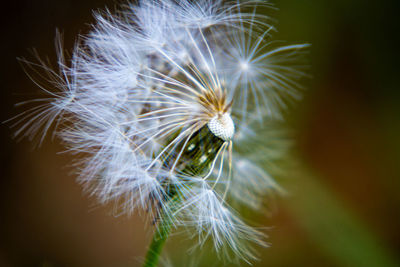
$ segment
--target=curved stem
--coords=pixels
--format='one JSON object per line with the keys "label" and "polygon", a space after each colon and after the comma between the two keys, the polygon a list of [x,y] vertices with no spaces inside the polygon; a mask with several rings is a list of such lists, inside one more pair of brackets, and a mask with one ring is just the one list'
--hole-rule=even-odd
{"label": "curved stem", "polygon": [[171,219],[167,216],[163,220],[159,222],[158,226],[155,232],[151,243],[146,255],[145,261],[143,265],[143,267],[156,267],[158,264],[159,259],[162,252],[162,249],[170,233],[173,224]]}

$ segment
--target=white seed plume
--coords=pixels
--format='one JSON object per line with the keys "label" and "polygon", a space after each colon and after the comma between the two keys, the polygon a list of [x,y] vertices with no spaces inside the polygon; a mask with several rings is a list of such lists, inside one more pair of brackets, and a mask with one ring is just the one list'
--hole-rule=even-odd
{"label": "white seed plume", "polygon": [[[131,213],[139,207],[158,219],[163,216],[176,217],[177,225],[195,226],[202,241],[211,235],[217,249],[229,246],[240,258],[254,257],[252,250],[245,244],[251,241],[263,245],[262,235],[241,221],[226,204],[230,196],[257,208],[264,189],[277,188],[271,177],[249,158],[237,157],[233,146],[258,133],[247,126],[250,117],[260,121],[279,117],[289,101],[300,97],[298,79],[304,76],[303,65],[293,65],[292,61],[298,59],[306,45],[291,45],[273,48],[273,43],[269,40],[272,27],[268,24],[269,18],[256,12],[256,5],[266,7],[271,5],[256,1],[233,2],[206,0],[138,0],[113,16],[109,11],[95,14],[96,22],[89,34],[80,37],[69,62],[64,59],[60,40],[58,44],[59,74],[41,61],[37,64],[25,62],[29,67],[47,73],[50,85],[60,90],[56,93],[41,83],[36,82],[51,97],[39,100],[45,103],[26,111],[16,125],[21,125],[16,134],[34,135],[42,128],[44,137],[53,125],[70,152],[83,155],[79,161],[79,179],[90,193],[97,196],[103,204],[114,200],[118,205],[118,212]],[[171,194],[176,194],[182,198],[182,203],[172,209],[169,205]]]}

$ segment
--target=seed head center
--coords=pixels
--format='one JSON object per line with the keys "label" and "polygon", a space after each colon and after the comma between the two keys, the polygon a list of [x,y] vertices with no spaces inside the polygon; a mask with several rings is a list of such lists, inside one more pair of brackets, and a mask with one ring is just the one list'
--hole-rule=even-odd
{"label": "seed head center", "polygon": [[214,116],[207,124],[208,127],[213,134],[218,137],[225,141],[231,140],[234,134],[235,130],[234,122],[233,121],[231,117],[228,113],[223,113],[225,114]]}

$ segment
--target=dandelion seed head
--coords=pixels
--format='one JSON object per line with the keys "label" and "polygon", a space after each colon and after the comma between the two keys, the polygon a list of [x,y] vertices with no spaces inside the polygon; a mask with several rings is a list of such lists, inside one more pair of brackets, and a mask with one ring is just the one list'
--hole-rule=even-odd
{"label": "dandelion seed head", "polygon": [[[242,154],[242,147],[252,141],[260,146],[263,133],[253,126],[253,121],[264,122],[280,118],[288,103],[300,97],[300,79],[305,76],[304,65],[292,63],[299,59],[307,45],[289,45],[278,47],[270,40],[273,29],[266,15],[258,14],[256,7],[270,5],[260,1],[164,0],[137,0],[114,14],[108,10],[95,13],[96,22],[89,33],[79,38],[69,61],[63,57],[60,36],[57,49],[59,73],[40,60],[38,65],[28,63],[28,67],[37,67],[49,76],[50,87],[57,87],[57,93],[36,82],[50,97],[43,100],[44,104],[27,111],[16,124],[20,126],[17,134],[34,134],[42,128],[45,134],[55,122],[55,131],[70,152],[81,155],[76,163],[79,180],[90,195],[95,196],[103,203],[115,202],[117,214],[131,213],[142,209],[153,221],[162,221],[163,217],[173,218],[177,225],[195,228],[201,245],[210,237],[218,250],[229,248],[244,260],[254,258],[254,252],[249,243],[264,245],[263,234],[245,224],[228,204],[231,199],[259,210],[266,191],[281,191],[270,175],[251,156]],[[280,150],[265,150],[270,158],[280,157]]]}
{"label": "dandelion seed head", "polygon": [[226,141],[231,140],[234,134],[234,123],[230,115],[226,113],[225,114],[219,115],[214,116],[208,123],[207,125],[212,133],[216,136],[221,138],[222,140]]}

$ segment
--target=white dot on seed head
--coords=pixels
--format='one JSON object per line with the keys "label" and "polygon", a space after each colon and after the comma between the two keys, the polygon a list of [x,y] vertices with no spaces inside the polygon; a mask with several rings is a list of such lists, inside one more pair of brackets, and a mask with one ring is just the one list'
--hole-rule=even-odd
{"label": "white dot on seed head", "polygon": [[231,140],[234,134],[235,129],[233,120],[232,119],[228,113],[223,113],[225,114],[214,116],[207,124],[210,131],[216,136],[220,138],[225,141]]}

